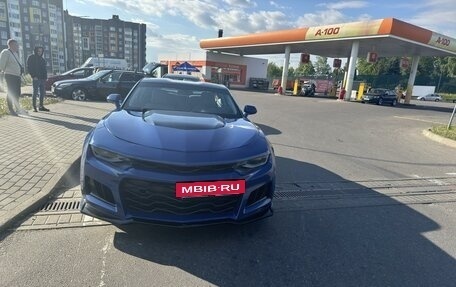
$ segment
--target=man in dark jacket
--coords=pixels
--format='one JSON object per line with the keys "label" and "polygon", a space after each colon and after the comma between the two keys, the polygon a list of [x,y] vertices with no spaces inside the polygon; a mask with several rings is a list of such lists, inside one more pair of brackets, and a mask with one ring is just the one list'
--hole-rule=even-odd
{"label": "man in dark jacket", "polygon": [[28,71],[31,76],[33,80],[33,107],[35,112],[37,112],[36,99],[39,92],[39,111],[49,111],[49,109],[45,108],[43,104],[45,93],[45,82],[47,78],[47,74],[46,61],[43,57],[43,47],[34,47],[34,54],[30,55],[27,60],[27,65]]}

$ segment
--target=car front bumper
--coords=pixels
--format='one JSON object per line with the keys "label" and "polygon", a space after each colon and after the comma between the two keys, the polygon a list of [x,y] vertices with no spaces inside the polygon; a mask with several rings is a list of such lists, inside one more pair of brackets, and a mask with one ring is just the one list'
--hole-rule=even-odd
{"label": "car front bumper", "polygon": [[[116,224],[123,224],[138,222],[178,226],[215,224],[220,223],[244,223],[260,219],[272,215],[272,202],[275,186],[275,166],[273,157],[263,166],[250,173],[241,176],[234,171],[208,173],[204,174],[192,174],[167,173],[162,171],[132,168],[117,168],[94,157],[89,149],[81,162],[81,185],[82,191],[81,212],[88,215]],[[236,195],[189,198],[175,198],[175,182],[209,181],[226,180],[228,179],[245,179],[246,190],[244,194]]]}
{"label": "car front bumper", "polygon": [[57,97],[68,98],[72,97],[71,96],[72,87],[67,87],[61,88],[57,86],[52,86],[51,89],[52,94]]}

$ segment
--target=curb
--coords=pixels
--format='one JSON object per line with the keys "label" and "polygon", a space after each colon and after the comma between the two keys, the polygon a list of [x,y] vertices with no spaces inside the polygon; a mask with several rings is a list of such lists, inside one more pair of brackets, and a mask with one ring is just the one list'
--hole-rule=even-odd
{"label": "curb", "polygon": [[451,147],[456,148],[456,141],[440,136],[433,133],[428,129],[426,129],[422,131],[423,135],[432,140],[448,146]]}
{"label": "curb", "polygon": [[2,217],[0,223],[0,234],[7,230],[18,221],[22,219],[29,214],[33,212],[40,206],[46,203],[51,197],[53,193],[54,189],[62,178],[70,169],[73,164],[79,160],[79,158],[70,164],[65,163],[61,165],[61,166],[56,173],[47,183],[40,192],[36,194],[24,202],[20,204],[13,209],[6,212]]}

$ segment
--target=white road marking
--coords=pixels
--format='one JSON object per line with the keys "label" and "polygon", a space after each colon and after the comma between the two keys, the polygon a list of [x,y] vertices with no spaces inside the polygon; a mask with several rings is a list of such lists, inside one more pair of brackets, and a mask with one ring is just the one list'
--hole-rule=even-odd
{"label": "white road marking", "polygon": [[396,118],[410,120],[423,122],[437,124],[444,124],[444,123],[433,121],[419,119],[407,117],[397,116],[393,116]]}
{"label": "white road marking", "polygon": [[102,249],[103,254],[102,265],[100,281],[98,287],[106,286],[106,284],[103,279],[104,279],[106,272],[106,255],[108,251],[109,251],[111,247],[111,243],[113,242],[113,236],[112,234],[107,236],[105,240],[105,244]]}

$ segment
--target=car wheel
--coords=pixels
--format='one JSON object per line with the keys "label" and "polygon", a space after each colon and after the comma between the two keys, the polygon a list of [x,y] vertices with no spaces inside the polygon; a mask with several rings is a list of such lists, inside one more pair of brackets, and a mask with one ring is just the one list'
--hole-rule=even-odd
{"label": "car wheel", "polygon": [[439,99],[435,99],[435,102],[439,102],[440,100]]}
{"label": "car wheel", "polygon": [[383,103],[383,99],[381,98],[379,98],[377,103],[378,105],[382,105]]}
{"label": "car wheel", "polygon": [[73,100],[80,101],[85,101],[87,98],[87,92],[83,89],[79,88],[75,88],[77,89],[74,89],[71,96]]}
{"label": "car wheel", "polygon": [[425,99],[424,98],[420,98],[420,101],[425,101]]}
{"label": "car wheel", "polygon": [[393,99],[392,103],[391,101],[391,106],[396,106],[397,104],[397,100],[395,99]]}

